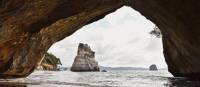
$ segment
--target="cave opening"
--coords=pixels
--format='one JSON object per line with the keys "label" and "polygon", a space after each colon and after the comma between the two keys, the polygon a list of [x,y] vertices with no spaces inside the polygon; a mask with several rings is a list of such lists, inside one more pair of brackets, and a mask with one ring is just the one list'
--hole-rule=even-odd
{"label": "cave opening", "polygon": [[66,67],[70,67],[72,64],[77,54],[78,46],[79,43],[83,43],[88,44],[95,53],[96,53],[95,58],[97,62],[98,62],[100,66],[113,67],[138,67],[147,68],[152,64],[156,64],[159,69],[167,69],[167,66],[164,59],[163,53],[162,38],[158,38],[150,34],[150,32],[154,29],[155,25],[154,23],[147,19],[138,12],[130,7],[125,6],[120,8],[116,11],[107,15],[104,18],[83,27],[70,36],[52,45],[48,52],[53,54],[57,57],[61,59],[62,64]]}

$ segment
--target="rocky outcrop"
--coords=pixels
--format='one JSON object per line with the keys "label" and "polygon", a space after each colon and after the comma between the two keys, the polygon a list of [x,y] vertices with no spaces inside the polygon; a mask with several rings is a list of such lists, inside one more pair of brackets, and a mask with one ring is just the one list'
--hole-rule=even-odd
{"label": "rocky outcrop", "polygon": [[71,68],[71,71],[79,72],[88,71],[99,71],[99,67],[98,64],[95,59],[95,52],[91,50],[91,49],[87,44],[79,43],[77,55],[75,59]]}
{"label": "rocky outcrop", "polygon": [[44,58],[38,63],[38,67],[35,69],[40,70],[44,70],[55,71],[59,70],[58,65],[62,65],[60,59],[56,57],[52,54],[48,53],[47,52],[44,56]]}
{"label": "rocky outcrop", "polygon": [[200,9],[199,0],[0,0],[0,77],[5,78],[24,77],[29,75],[35,68],[37,64],[52,44],[70,35],[74,32],[79,29],[83,26],[102,18],[106,15],[114,11],[124,5],[129,6],[137,10],[148,19],[155,23],[158,26],[162,33],[164,53],[165,59],[167,63],[169,71],[175,76],[183,76],[193,78],[200,78],[200,62],[199,64],[200,58],[200,36],[199,38],[200,32],[199,28],[200,20]]}
{"label": "rocky outcrop", "polygon": [[149,70],[152,71],[157,71],[158,70],[156,65],[155,64],[151,64],[153,65],[150,65]]}

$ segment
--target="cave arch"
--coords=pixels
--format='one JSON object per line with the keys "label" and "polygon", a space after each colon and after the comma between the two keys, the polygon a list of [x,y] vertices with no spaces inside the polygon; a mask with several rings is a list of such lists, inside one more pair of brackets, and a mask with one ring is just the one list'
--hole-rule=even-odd
{"label": "cave arch", "polygon": [[152,64],[156,64],[159,68],[167,68],[163,55],[163,51],[162,40],[161,38],[155,38],[151,36],[150,32],[155,26],[152,22],[148,20],[138,12],[131,8],[132,7],[123,6],[115,11],[115,12],[108,14],[103,18],[97,21],[90,24],[86,25],[68,37],[52,45],[48,51],[48,52],[53,54],[59,58],[60,58],[63,63],[64,66],[71,67],[75,57],[78,54],[76,54],[78,43],[83,43],[88,44],[95,53],[95,58],[98,62],[100,66],[121,67],[143,67],[147,68],[148,67]]}
{"label": "cave arch", "polygon": [[23,3],[16,3],[19,1],[13,0],[4,1],[4,5],[0,6],[0,30],[0,54],[1,58],[0,69],[0,75],[2,78],[23,77],[29,75],[34,69],[37,62],[41,60],[44,54],[52,44],[70,35],[81,27],[87,24],[91,23],[100,19],[106,15],[116,10],[124,5],[129,6],[137,10],[148,19],[155,23],[160,29],[163,35],[164,54],[168,67],[169,71],[175,76],[182,76],[194,78],[199,78],[200,76],[199,60],[200,54],[199,47],[200,40],[199,38],[200,32],[198,28],[200,23],[199,19],[200,1],[196,0],[189,1],[187,0],[175,0],[171,1],[167,0],[105,0],[56,0],[49,1],[45,0],[37,0],[31,1],[19,0]]}

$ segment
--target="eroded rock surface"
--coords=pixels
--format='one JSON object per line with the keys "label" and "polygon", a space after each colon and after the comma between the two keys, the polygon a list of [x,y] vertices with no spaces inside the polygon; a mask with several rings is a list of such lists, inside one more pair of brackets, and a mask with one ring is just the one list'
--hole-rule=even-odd
{"label": "eroded rock surface", "polygon": [[158,26],[162,33],[163,41],[164,53],[165,59],[167,63],[169,71],[175,76],[183,76],[193,78],[200,78],[200,36],[200,31],[199,27],[200,21],[200,0],[0,0],[0,77],[5,78],[24,77],[30,74],[35,68],[37,64],[52,44],[68,36],[85,25],[93,22],[104,17],[106,15],[114,11],[124,5],[129,6],[137,10],[148,19],[155,23]]}
{"label": "eroded rock surface", "polygon": [[91,48],[86,44],[80,43],[78,47],[78,50],[77,55],[75,59],[71,68],[71,71],[79,72],[88,71],[99,71],[99,66],[95,59],[95,52],[91,50]]}
{"label": "eroded rock surface", "polygon": [[46,53],[43,58],[38,64],[38,65],[36,69],[38,70],[42,70],[55,71],[59,70],[58,65],[62,65],[62,64],[59,58],[58,58],[52,54],[48,53]]}

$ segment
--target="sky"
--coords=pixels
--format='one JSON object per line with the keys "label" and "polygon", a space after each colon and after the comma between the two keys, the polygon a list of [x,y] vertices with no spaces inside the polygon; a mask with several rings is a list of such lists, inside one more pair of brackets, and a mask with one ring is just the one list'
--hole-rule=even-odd
{"label": "sky", "polygon": [[146,68],[150,66],[152,64],[156,64],[158,68],[166,68],[167,66],[166,64],[163,56],[162,39],[151,35],[149,33],[155,26],[152,22],[147,19],[138,12],[135,10],[129,7],[123,7],[114,12],[109,14],[102,19],[95,22],[87,25],[83,27],[70,36],[54,44],[48,51],[48,52],[53,54],[57,57],[61,59],[63,66],[71,66],[77,53],[79,43],[83,43],[88,44],[91,48],[96,53],[95,58],[101,66],[118,67],[142,67]]}

